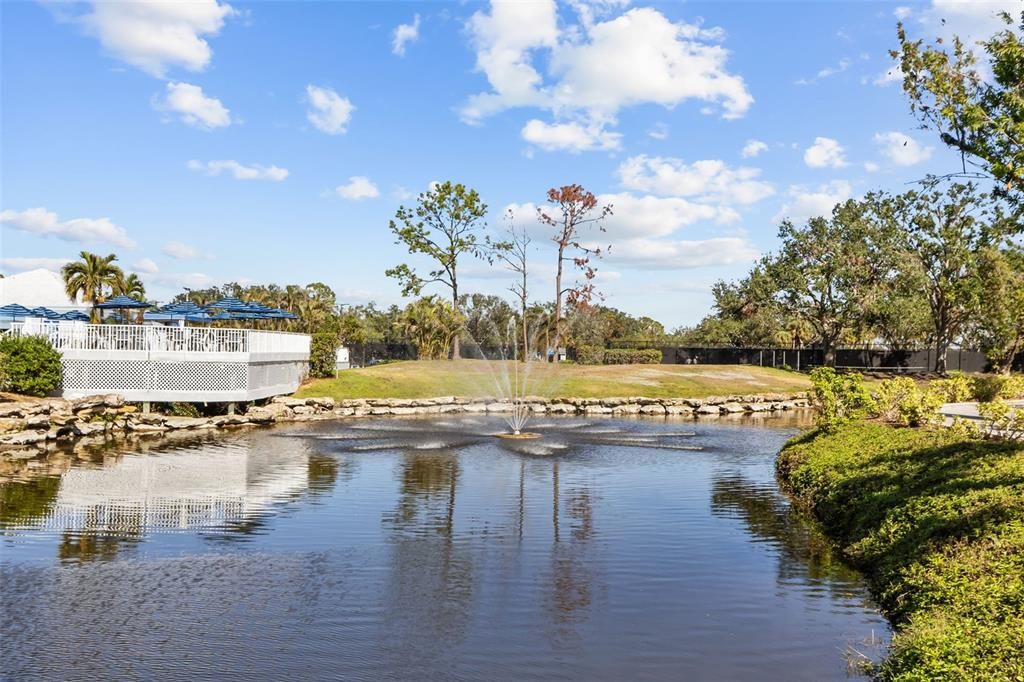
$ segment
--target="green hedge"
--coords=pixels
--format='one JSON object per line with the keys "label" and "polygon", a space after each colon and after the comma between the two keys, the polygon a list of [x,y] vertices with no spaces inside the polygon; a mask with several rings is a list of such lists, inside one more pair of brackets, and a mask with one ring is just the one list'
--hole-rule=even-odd
{"label": "green hedge", "polygon": [[604,351],[602,363],[606,365],[629,364],[659,364],[662,360],[662,351],[655,349],[608,349]]}
{"label": "green hedge", "polygon": [[798,503],[813,514],[851,562],[867,573],[877,598],[897,628],[889,656],[878,673],[884,680],[1024,680],[1024,443],[974,440],[955,430],[894,428],[875,423],[853,422],[830,433],[818,429],[788,442],[776,461],[779,477]]}
{"label": "green hedge", "polygon": [[54,391],[60,386],[62,375],[61,355],[52,346],[46,338],[38,336],[16,336],[8,334],[0,338],[0,379],[3,383],[0,388],[22,394],[37,396],[44,396]]}
{"label": "green hedge", "polygon": [[657,364],[662,362],[662,351],[655,349],[605,349],[593,346],[581,346],[576,349],[576,363],[588,365]]}

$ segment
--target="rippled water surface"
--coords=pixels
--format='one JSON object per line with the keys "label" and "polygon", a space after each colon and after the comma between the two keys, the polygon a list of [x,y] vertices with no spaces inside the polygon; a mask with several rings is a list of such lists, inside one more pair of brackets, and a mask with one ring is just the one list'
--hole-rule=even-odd
{"label": "rippled water surface", "polygon": [[846,678],[850,650],[876,657],[888,627],[871,605],[860,577],[837,562],[817,535],[789,507],[773,479],[773,456],[796,427],[782,418],[728,421],[535,420],[527,427],[542,439],[506,442],[489,435],[501,428],[499,420],[457,418],[326,422],[195,438],[131,443],[0,464],[0,679],[434,680],[821,680]]}

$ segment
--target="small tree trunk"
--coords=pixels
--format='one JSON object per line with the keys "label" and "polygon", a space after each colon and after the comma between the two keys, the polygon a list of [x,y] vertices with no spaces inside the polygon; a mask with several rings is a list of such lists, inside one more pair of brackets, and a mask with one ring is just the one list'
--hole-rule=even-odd
{"label": "small tree trunk", "polygon": [[563,272],[563,263],[564,243],[559,242],[558,257],[555,285],[556,289],[554,320],[554,339],[553,343],[554,359],[557,363],[558,357],[558,350],[561,338],[561,321],[562,299],[562,291],[561,284]]}
{"label": "small tree trunk", "polygon": [[935,349],[936,349],[935,367],[934,368],[935,372],[944,375],[947,373],[946,358],[949,346],[949,341],[944,334],[937,337]]}
{"label": "small tree trunk", "polygon": [[[455,335],[452,343],[451,358],[453,360],[457,360],[461,359],[460,352],[460,342],[461,328]],[[459,312],[458,291],[457,281],[455,281],[453,276],[453,308],[457,316]]]}

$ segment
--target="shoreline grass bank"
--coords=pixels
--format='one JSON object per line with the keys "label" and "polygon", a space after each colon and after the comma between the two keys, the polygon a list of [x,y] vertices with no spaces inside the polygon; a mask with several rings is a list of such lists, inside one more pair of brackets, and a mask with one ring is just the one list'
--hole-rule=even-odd
{"label": "shoreline grass bank", "polygon": [[1024,680],[1024,442],[977,440],[947,429],[925,430],[854,422],[829,433],[817,429],[792,439],[778,455],[777,477],[796,502],[814,516],[847,560],[867,574],[876,598],[897,629],[891,649],[878,674],[885,680]]}
{"label": "shoreline grass bank", "polygon": [[653,398],[701,398],[714,395],[733,395],[798,392],[807,390],[811,384],[806,375],[782,370],[752,366],[684,365],[588,365],[498,362],[465,359],[457,361],[404,361],[357,369],[341,370],[336,378],[312,380],[301,387],[296,397],[328,396],[336,399],[381,398],[411,399],[450,395],[471,398],[503,395],[502,385],[511,373],[518,370],[522,380],[525,372],[525,394],[542,398],[570,396],[582,398],[607,398],[629,396],[643,396]]}

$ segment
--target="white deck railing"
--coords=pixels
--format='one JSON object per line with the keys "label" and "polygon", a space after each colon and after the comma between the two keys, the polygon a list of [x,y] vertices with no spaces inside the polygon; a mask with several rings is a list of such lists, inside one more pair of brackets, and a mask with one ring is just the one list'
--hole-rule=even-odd
{"label": "white deck railing", "polygon": [[30,322],[12,324],[12,333],[46,336],[56,350],[63,353],[67,351],[138,352],[153,353],[242,354],[260,354],[275,355],[309,354],[310,336],[301,334],[243,329],[228,329],[193,327],[171,327],[143,325],[99,325],[76,322]]}

